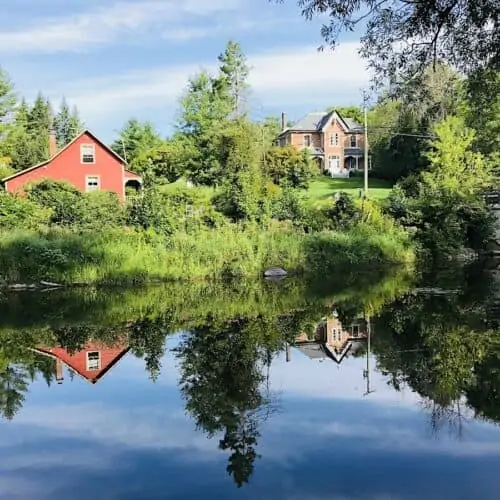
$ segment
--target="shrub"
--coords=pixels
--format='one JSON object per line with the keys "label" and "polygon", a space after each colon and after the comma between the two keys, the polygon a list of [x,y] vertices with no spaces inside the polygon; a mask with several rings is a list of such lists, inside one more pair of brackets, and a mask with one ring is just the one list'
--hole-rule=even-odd
{"label": "shrub", "polygon": [[36,203],[28,199],[0,191],[0,228],[9,229],[16,229],[20,227],[28,229],[35,229],[40,226],[48,223],[51,216],[51,209],[41,207]]}
{"label": "shrub", "polygon": [[73,225],[78,223],[79,219],[80,202],[83,195],[77,188],[68,183],[55,181],[47,179],[30,185],[27,190],[28,199],[34,201],[43,208],[52,209],[49,223],[60,225]]}

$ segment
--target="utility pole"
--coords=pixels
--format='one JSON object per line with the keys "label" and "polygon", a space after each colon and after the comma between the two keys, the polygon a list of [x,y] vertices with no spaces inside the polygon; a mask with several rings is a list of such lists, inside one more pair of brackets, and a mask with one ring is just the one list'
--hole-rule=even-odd
{"label": "utility pole", "polygon": [[367,122],[367,96],[365,92],[364,97],[364,195],[366,199],[368,196],[368,138],[367,127],[368,129]]}

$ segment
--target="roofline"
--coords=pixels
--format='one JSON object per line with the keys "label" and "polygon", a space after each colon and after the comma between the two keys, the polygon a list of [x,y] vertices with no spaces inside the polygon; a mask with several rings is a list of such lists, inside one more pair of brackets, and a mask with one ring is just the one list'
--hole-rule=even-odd
{"label": "roofline", "polygon": [[105,369],[100,371],[97,377],[90,379],[88,378],[82,373],[79,370],[68,364],[56,355],[52,353],[48,352],[44,349],[39,347],[31,348],[27,348],[30,350],[39,354],[44,355],[53,359],[58,360],[66,366],[67,368],[72,370],[76,373],[82,378],[88,382],[92,384],[96,384],[110,369],[117,365],[119,361],[123,359],[130,350],[130,346],[127,346]]}
{"label": "roofline", "polygon": [[[328,116],[330,117],[334,115],[335,114],[339,119],[339,120],[343,126],[344,129],[349,132],[350,131],[350,127],[347,124],[344,119],[341,115],[339,115],[341,114],[334,109],[333,110],[326,114],[325,117]],[[323,131],[326,126],[326,124],[322,127],[321,131]]]}
{"label": "roofline", "polygon": [[88,129],[85,129],[60,150],[53,156],[51,158],[36,165],[15,173],[7,177],[0,179],[0,183],[4,184],[5,183],[19,176],[42,167],[50,163],[70,147],[74,143],[84,135],[87,134],[91,136],[94,140],[117,159],[125,166],[127,163],[124,159],[103,142],[94,134]]}

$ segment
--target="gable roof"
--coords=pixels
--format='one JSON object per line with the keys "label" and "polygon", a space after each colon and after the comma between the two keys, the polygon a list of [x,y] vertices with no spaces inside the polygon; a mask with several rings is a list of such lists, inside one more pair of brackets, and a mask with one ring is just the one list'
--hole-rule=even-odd
{"label": "gable roof", "polygon": [[348,118],[343,118],[337,111],[333,110],[329,112],[323,111],[309,113],[301,118],[291,126],[282,131],[279,135],[288,132],[321,132],[333,117],[337,118],[337,119],[346,131],[357,132],[362,131],[364,128],[352,119]]}
{"label": "gable roof", "polygon": [[94,135],[90,130],[86,129],[76,136],[76,137],[49,159],[38,164],[13,174],[0,180],[0,183],[4,183],[19,176],[47,165],[69,148],[79,139],[84,135],[88,135],[97,143],[124,165],[127,165],[127,162],[119,155],[108,146],[104,143],[95,135]]}
{"label": "gable roof", "polygon": [[[107,373],[129,352],[130,348],[129,346],[124,346],[117,350],[116,355],[111,359],[100,369],[93,372],[91,377],[86,371],[79,368],[78,363],[75,362],[75,356],[81,352],[87,352],[88,348],[71,355],[64,348],[49,348],[42,346],[29,349],[39,354],[50,357],[50,358],[59,360],[84,379],[93,384],[95,384]],[[106,351],[106,349],[100,349],[100,351]]]}

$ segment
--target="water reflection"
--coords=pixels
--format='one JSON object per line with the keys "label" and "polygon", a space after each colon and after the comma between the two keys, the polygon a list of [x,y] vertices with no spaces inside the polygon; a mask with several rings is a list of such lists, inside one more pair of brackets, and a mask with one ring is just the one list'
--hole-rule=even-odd
{"label": "water reflection", "polygon": [[[0,415],[12,424],[41,426],[43,420],[30,405],[42,391],[40,380],[52,389],[44,395],[45,415],[67,430],[73,423],[85,427],[79,415],[81,393],[99,400],[92,413],[97,427],[104,425],[98,414],[107,419],[104,401],[118,401],[137,417],[137,429],[129,428],[132,435],[156,412],[164,422],[181,407],[208,443],[195,442],[204,449],[218,449],[226,455],[225,470],[238,487],[252,484],[261,463],[281,449],[286,456],[289,436],[270,437],[269,432],[276,424],[283,434],[290,425],[282,415],[293,418],[298,450],[311,451],[299,437],[308,420],[315,421],[317,437],[314,441],[318,460],[331,457],[322,440],[334,438],[346,456],[355,452],[345,436],[365,437],[367,447],[380,459],[380,446],[392,439],[408,442],[408,435],[395,436],[393,417],[404,427],[416,425],[414,414],[404,413],[400,394],[411,392],[409,407],[423,409],[428,429],[437,437],[446,428],[456,438],[463,438],[464,426],[480,422],[500,422],[500,352],[498,282],[491,272],[472,265],[411,277],[401,270],[387,270],[371,276],[346,276],[314,283],[286,280],[280,283],[182,284],[131,290],[63,290],[41,295],[27,293],[2,296],[0,307]],[[347,403],[347,392],[371,405],[390,400],[395,417],[372,406],[364,408],[374,418],[371,423]],[[301,405],[273,381],[286,373],[302,391]],[[350,422],[330,424],[312,408],[324,413],[330,397],[339,402],[337,410],[329,408],[328,415],[343,413]],[[355,490],[343,490],[344,496],[372,498],[375,490],[361,482]],[[158,455],[155,459],[171,472],[180,468],[180,455],[166,463]],[[137,360],[151,382],[146,386],[138,383]],[[170,393],[168,405],[164,401],[166,375],[178,395]],[[63,402],[67,417],[63,424],[55,417]],[[380,436],[375,429],[390,425],[392,431]],[[64,389],[64,401],[54,391],[54,383]],[[493,426],[487,440],[500,441]],[[460,498],[456,490],[438,498]],[[479,455],[486,457],[492,454],[481,444]],[[135,462],[151,459],[136,451]],[[93,392],[84,392],[77,380],[82,380]],[[150,442],[153,448],[164,439],[158,436]],[[74,433],[67,444],[83,438]],[[136,438],[145,445],[149,437]],[[402,453],[393,442],[394,454]],[[185,444],[194,438],[183,436]]]}

